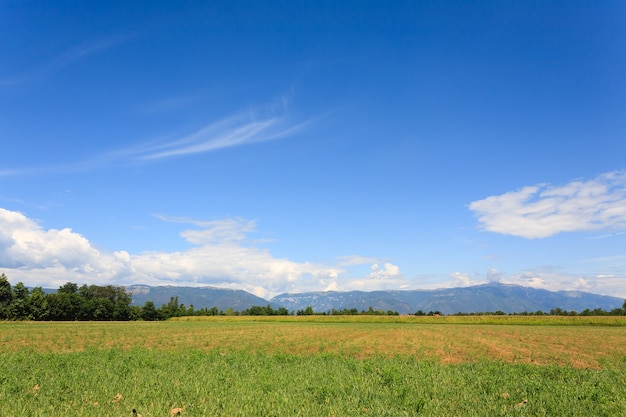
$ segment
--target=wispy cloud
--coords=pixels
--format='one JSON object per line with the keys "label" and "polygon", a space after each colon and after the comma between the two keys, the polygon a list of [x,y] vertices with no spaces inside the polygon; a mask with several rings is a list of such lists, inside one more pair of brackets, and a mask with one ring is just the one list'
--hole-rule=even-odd
{"label": "wispy cloud", "polygon": [[313,118],[298,122],[293,122],[288,115],[289,102],[285,96],[264,106],[259,106],[210,123],[188,134],[173,137],[153,143],[140,145],[129,149],[118,151],[119,155],[132,160],[145,162],[217,151],[224,149],[280,139],[295,135],[317,121]]}
{"label": "wispy cloud", "polygon": [[313,122],[310,120],[296,124],[290,124],[285,116],[278,116],[259,118],[253,116],[241,114],[205,126],[196,131],[182,137],[177,138],[158,144],[139,149],[134,157],[141,160],[153,160],[186,155],[210,152],[227,148],[283,138],[297,133]]}
{"label": "wispy cloud", "polygon": [[626,268],[626,252],[625,254],[608,256],[598,257],[585,259],[581,260],[584,262],[601,263],[608,263],[617,264],[622,267]]}
{"label": "wispy cloud", "polygon": [[51,69],[60,69],[69,65],[85,57],[96,53],[102,50],[105,50],[126,42],[130,38],[127,36],[112,36],[103,38],[82,43],[66,51],[52,60],[48,66]]}
{"label": "wispy cloud", "polygon": [[626,234],[626,231],[622,231],[624,232],[617,232],[606,234],[591,237],[588,239],[594,240],[610,238]]}
{"label": "wispy cloud", "polygon": [[92,55],[100,51],[105,50],[126,42],[130,38],[127,36],[112,36],[89,41],[81,43],[50,59],[37,68],[33,68],[22,73],[11,76],[7,76],[0,78],[0,86],[18,85],[24,82],[38,78],[50,72],[57,71],[70,65],[90,55]]}
{"label": "wispy cloud", "polygon": [[23,171],[14,169],[15,170],[0,170],[0,177],[7,177],[19,175],[23,173]]}
{"label": "wispy cloud", "polygon": [[618,230],[626,228],[626,171],[615,171],[600,175],[590,180],[576,180],[561,186],[542,184],[524,187],[518,190],[472,202],[469,207],[477,216],[483,230],[532,239],[548,237],[563,232],[611,230]]}
{"label": "wispy cloud", "polygon": [[356,255],[350,255],[348,256],[341,256],[336,258],[340,266],[353,266],[371,264],[376,264],[382,262],[382,260],[378,258],[371,257],[367,257]]}
{"label": "wispy cloud", "polygon": [[182,217],[176,217],[161,215],[154,215],[160,220],[172,223],[189,224],[197,226],[199,230],[187,230],[181,233],[181,237],[193,244],[239,244],[245,241],[248,235],[256,231],[256,222],[238,217],[217,220],[203,221]]}
{"label": "wispy cloud", "polygon": [[174,136],[157,141],[140,143],[131,147],[111,150],[84,160],[62,165],[0,170],[0,177],[52,174],[64,174],[82,172],[122,164],[151,163],[168,158],[190,156],[196,154],[212,152],[223,149],[285,138],[295,135],[304,130],[319,119],[313,118],[294,123],[290,120],[285,109],[280,112],[274,106],[268,105],[271,110],[270,115],[259,115],[260,111],[251,110],[213,122],[186,135]]}

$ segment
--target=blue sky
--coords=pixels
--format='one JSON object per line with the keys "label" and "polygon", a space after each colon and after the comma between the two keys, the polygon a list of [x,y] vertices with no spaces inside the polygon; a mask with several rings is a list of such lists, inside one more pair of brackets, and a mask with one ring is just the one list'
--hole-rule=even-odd
{"label": "blue sky", "polygon": [[481,1],[387,1],[59,2],[3,1],[0,5],[0,268],[12,281],[53,288],[68,281],[84,284],[210,285],[246,290],[267,298],[283,292],[442,288],[497,281],[556,290],[581,290],[626,297],[626,8],[624,1]]}

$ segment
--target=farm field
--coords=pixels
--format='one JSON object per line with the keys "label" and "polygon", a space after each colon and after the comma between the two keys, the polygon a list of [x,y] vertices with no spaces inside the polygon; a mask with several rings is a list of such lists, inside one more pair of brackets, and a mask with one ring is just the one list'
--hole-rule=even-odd
{"label": "farm field", "polygon": [[185,407],[182,416],[588,416],[626,416],[626,318],[544,318],[543,322],[533,317],[443,317],[437,318],[395,317],[309,317],[275,318],[223,317],[162,322],[0,322],[0,416],[132,416],[133,409],[143,416],[169,416],[172,408]]}

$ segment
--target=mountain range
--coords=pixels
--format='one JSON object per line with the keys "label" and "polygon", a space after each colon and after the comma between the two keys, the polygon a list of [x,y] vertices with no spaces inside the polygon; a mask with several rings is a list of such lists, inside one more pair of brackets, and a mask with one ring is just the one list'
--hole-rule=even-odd
{"label": "mountain range", "polygon": [[374,310],[395,311],[401,314],[413,314],[420,310],[424,312],[437,311],[443,314],[489,312],[501,311],[505,313],[548,311],[558,308],[568,311],[578,311],[600,309],[607,311],[622,307],[624,299],[578,291],[553,291],[500,283],[489,283],[475,286],[430,290],[411,290],[327,292],[292,293],[281,294],[269,300],[261,298],[242,290],[235,290],[212,287],[186,287],[166,286],[154,287],[142,285],[127,285],[126,289],[132,296],[133,304],[142,306],[146,301],[152,301],[158,306],[168,303],[172,297],[178,297],[179,304],[192,305],[197,309],[205,307],[210,308],[215,307],[223,311],[230,309],[240,311],[255,306],[265,306],[269,304],[274,309],[284,307],[290,311],[304,310],[310,305],[315,312],[327,312],[347,309],[368,310],[371,306]]}
{"label": "mountain range", "polygon": [[233,309],[235,311],[241,311],[254,306],[265,306],[271,304],[274,309],[275,305],[264,299],[242,290],[238,290],[226,289],[208,286],[204,287],[194,287],[160,286],[154,287],[143,285],[126,286],[126,291],[132,295],[132,304],[141,306],[147,301],[152,301],[158,307],[169,302],[172,297],[178,297],[178,303],[188,306],[193,305],[195,309],[216,307],[219,310]]}

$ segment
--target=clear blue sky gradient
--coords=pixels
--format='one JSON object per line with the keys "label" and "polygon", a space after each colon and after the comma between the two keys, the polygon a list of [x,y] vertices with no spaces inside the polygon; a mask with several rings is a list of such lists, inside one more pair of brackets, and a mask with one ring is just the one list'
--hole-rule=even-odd
{"label": "clear blue sky gradient", "polygon": [[268,298],[282,292],[439,288],[497,281],[557,290],[581,290],[626,297],[626,4],[622,1],[397,1],[269,1],[165,2],[3,1],[0,7],[0,270],[13,282],[55,287],[67,281],[96,284],[207,285],[243,289]]}

